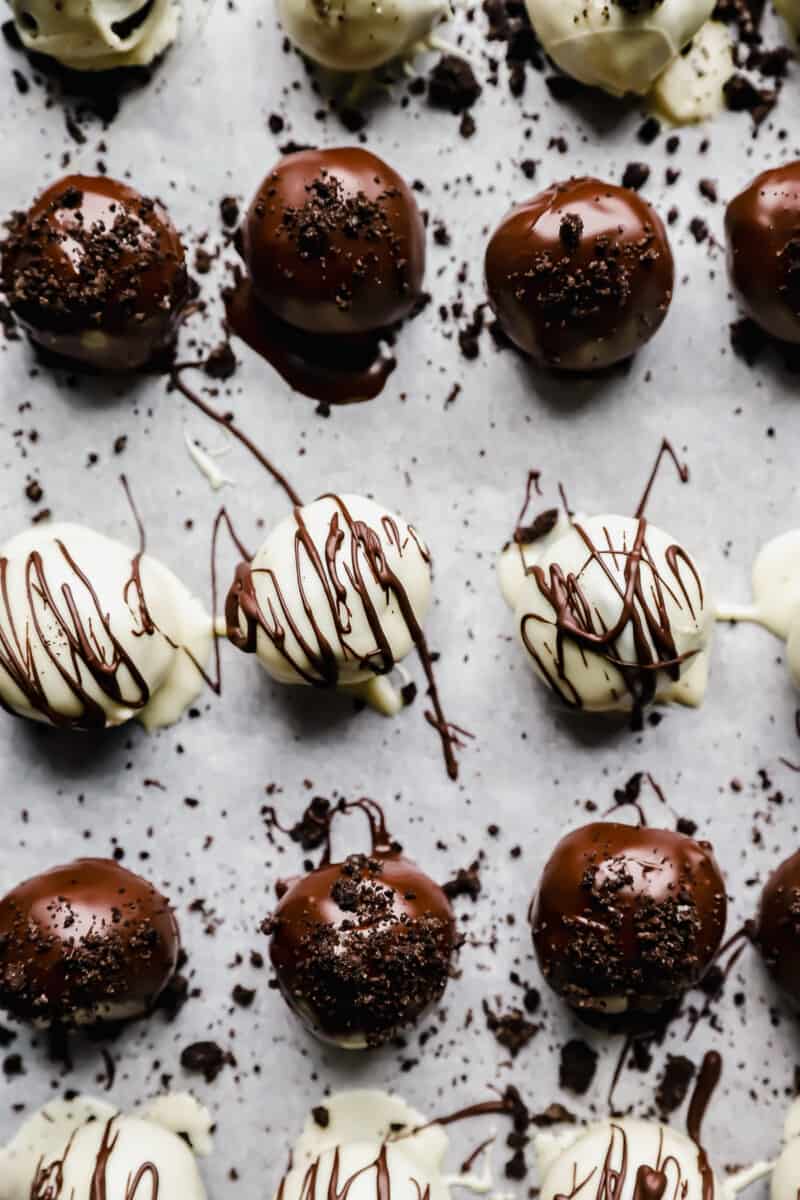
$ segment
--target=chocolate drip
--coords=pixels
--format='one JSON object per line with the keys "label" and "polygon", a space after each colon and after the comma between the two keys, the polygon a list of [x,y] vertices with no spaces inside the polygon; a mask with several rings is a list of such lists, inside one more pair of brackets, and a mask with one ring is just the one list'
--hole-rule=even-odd
{"label": "chocolate drip", "polygon": [[638,519],[644,515],[654,483],[664,457],[667,456],[671,458],[676,468],[680,481],[686,483],[689,478],[689,470],[687,465],[680,462],[669,439],[663,438],[651,472],[646,484],[641,498],[634,514]]}
{"label": "chocolate drip", "polygon": [[[73,1133],[62,1158],[45,1166],[43,1160],[39,1161],[30,1191],[30,1200],[75,1200],[73,1192],[68,1198],[64,1192],[64,1169],[77,1134]],[[119,1132],[112,1133],[112,1128],[118,1117],[114,1116],[108,1120],[105,1126],[85,1200],[108,1200],[108,1166],[119,1139]],[[145,1161],[129,1177],[125,1185],[124,1200],[160,1200],[160,1181],[158,1169],[152,1161]],[[146,1182],[150,1183],[150,1193],[146,1195],[140,1186]]]}
{"label": "chocolate drip", "polygon": [[[664,671],[674,682],[680,678],[681,665],[697,652],[678,653],[666,605],[667,594],[679,605],[679,594],[688,605],[688,595],[681,568],[685,566],[691,574],[702,602],[702,584],[693,563],[679,546],[671,546],[665,555],[671,578],[660,575],[647,543],[647,519],[639,514],[633,545],[614,547],[609,530],[605,529],[606,547],[595,545],[585,528],[576,521],[573,526],[587,548],[587,558],[578,574],[565,573],[558,563],[551,563],[548,574],[536,564],[528,571],[555,613],[556,640],[555,679],[526,632],[528,623],[545,619],[529,612],[523,615],[520,625],[521,639],[550,687],[573,707],[582,708],[582,699],[565,668],[565,647],[567,640],[577,644],[583,653],[599,654],[619,670],[636,711],[656,697],[658,671]],[[579,579],[593,562],[601,569],[610,588],[618,595],[622,605],[616,624],[606,627],[594,610],[590,597],[582,587]],[[618,652],[617,642],[629,627],[633,635],[636,660],[627,662]],[[624,559],[624,587],[607,563],[608,558],[616,569]],[[647,565],[651,579],[647,588],[642,579],[642,565]]]}
{"label": "chocolate drip", "polygon": [[687,1133],[697,1147],[698,1157],[698,1168],[703,1182],[703,1200],[714,1200],[714,1176],[705,1150],[701,1141],[701,1127],[711,1099],[720,1079],[722,1068],[722,1057],[717,1051],[708,1051],[704,1057],[690,1102],[687,1118]]}
{"label": "chocolate drip", "polygon": [[[395,599],[419,655],[427,678],[433,711],[425,711],[426,720],[439,732],[449,778],[457,779],[458,769],[454,748],[460,744],[458,729],[447,722],[441,705],[433,669],[433,659],[409,597],[399,578],[389,566],[381,534],[363,521],[355,520],[340,496],[327,494],[338,510],[332,515],[322,554],[308,530],[300,507],[295,507],[295,565],[298,587],[304,612],[312,631],[312,640],[304,636],[282,592],[277,574],[270,569],[257,572],[267,576],[276,594],[266,613],[259,603],[251,563],[240,563],[226,605],[226,620],[229,640],[244,652],[256,653],[259,629],[303,681],[313,687],[334,687],[340,682],[336,651],[327,639],[307,597],[303,581],[303,566],[309,563],[320,582],[336,632],[339,650],[346,660],[357,661],[360,667],[380,675],[389,673],[395,665],[390,642],[368,590],[370,578]],[[364,659],[357,655],[349,642],[352,629],[352,614],[347,602],[348,585],[355,590],[377,648]],[[382,533],[402,554],[405,548],[395,523],[385,517]],[[286,644],[287,628],[296,641],[309,665],[292,655]],[[346,525],[351,543],[349,558],[342,556]],[[421,554],[419,539],[414,536],[414,543]],[[242,632],[241,617],[246,625]]]}
{"label": "chocolate drip", "polygon": [[383,351],[382,344],[389,331],[347,335],[316,334],[292,327],[273,315],[256,299],[249,279],[241,278],[225,298],[227,319],[231,330],[262,358],[272,366],[294,391],[326,404],[342,405],[370,400],[379,395],[396,366],[396,359]]}
{"label": "chocolate drip", "polygon": [[301,505],[302,501],[297,493],[285,477],[258,448],[252,440],[237,427],[233,421],[228,420],[209,405],[192,389],[183,380],[180,372],[192,366],[202,367],[202,363],[180,364],[170,375],[171,386],[175,388],[207,417],[231,433],[257,460],[269,473],[283,490],[294,505]]}

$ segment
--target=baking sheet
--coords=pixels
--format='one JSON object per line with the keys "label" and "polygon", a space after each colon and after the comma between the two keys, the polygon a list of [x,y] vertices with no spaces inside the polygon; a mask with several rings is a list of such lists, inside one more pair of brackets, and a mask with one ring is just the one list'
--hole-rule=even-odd
{"label": "baking sheet", "polygon": [[[725,114],[709,126],[681,131],[677,186],[664,186],[664,136],[647,149],[635,140],[642,107],[551,101],[542,76],[530,71],[523,99],[511,98],[501,66],[499,87],[487,86],[475,110],[477,134],[465,142],[456,119],[419,101],[378,103],[366,131],[368,144],[423,188],[420,202],[450,230],[451,246],[430,245],[428,279],[435,302],[401,334],[397,369],[380,399],[320,416],[242,345],[240,369],[218,397],[308,497],[328,489],[371,493],[419,526],[435,554],[435,604],[427,625],[447,713],[477,736],[461,757],[461,781],[450,783],[419,703],[392,723],[338,699],[273,685],[255,661],[224,646],[224,695],[204,694],[198,717],[151,737],[133,724],[99,739],[61,734],[10,718],[2,721],[0,881],[3,890],[56,861],[123,848],[126,866],[146,872],[176,903],[197,995],[176,1020],[133,1024],[109,1047],[117,1068],[112,1098],[123,1107],[160,1090],[165,1077],[208,1101],[218,1122],[217,1151],[205,1170],[211,1197],[270,1195],[307,1108],[330,1086],[392,1086],[428,1112],[483,1098],[488,1086],[515,1081],[535,1111],[558,1099],[583,1119],[603,1111],[620,1043],[586,1031],[544,990],[540,1032],[513,1062],[487,1031],[481,1003],[503,1010],[522,1002],[509,973],[540,987],[524,913],[544,859],[560,833],[588,819],[587,800],[603,808],[634,771],[652,771],[672,808],[645,801],[653,824],[689,816],[715,845],[732,896],[731,932],[750,916],[767,871],[797,846],[797,776],[780,759],[800,760],[791,690],[778,642],[756,627],[718,630],[709,695],[701,711],[672,710],[641,734],[556,713],[522,658],[494,578],[496,551],[511,532],[529,467],[540,468],[547,505],[562,480],[574,507],[590,512],[633,509],[662,435],[686,453],[693,477],[685,487],[664,469],[649,514],[704,561],[718,596],[746,601],[752,557],[765,539],[799,522],[796,379],[770,357],[751,370],[729,350],[727,325],[735,317],[720,251],[724,201],[764,166],[798,154],[798,81],[790,77],[778,107],[755,140],[746,115]],[[298,847],[269,844],[261,816],[267,785],[285,821],[295,820],[312,794],[376,797],[409,854],[441,879],[485,849],[482,897],[457,903],[468,941],[443,1006],[398,1048],[353,1056],[318,1046],[297,1026],[249,952],[268,948],[256,928],[272,904],[275,879],[300,868]],[[25,58],[0,44],[0,209],[21,207],[65,167],[92,173],[97,164],[164,200],[192,246],[207,231],[206,250],[222,246],[219,200],[230,193],[246,202],[287,141],[331,145],[353,140],[323,108],[297,55],[284,52],[271,4],[217,0],[203,34],[168,58],[147,88],[133,91],[108,131],[89,122],[83,146],[68,137],[62,101],[51,103]],[[480,254],[487,234],[512,201],[533,191],[518,163],[537,159],[537,183],[583,171],[618,180],[632,158],[653,165],[646,197],[681,214],[672,229],[679,284],[666,326],[629,369],[594,381],[545,377],[483,338],[479,360],[466,362],[437,307],[462,299],[467,313],[482,299]],[[55,518],[81,521],[129,541],[136,537],[118,476],[125,470],[148,530],[150,550],[207,596],[209,530],[220,501],[186,455],[185,433],[216,451],[223,437],[159,379],[89,380],[37,367],[25,343],[0,347],[0,538],[14,534],[32,519],[25,482],[37,478]],[[742,1163],[774,1152],[800,1052],[796,1024],[748,950],[718,1003],[716,1029],[704,1021],[687,1044],[685,1019],[671,1027],[647,1074],[624,1073],[617,1104],[647,1112],[667,1054],[723,1050],[725,1078],[707,1122],[707,1143],[717,1165]],[[79,1046],[69,1074],[48,1060],[43,1039],[21,1031],[8,1051],[21,1053],[26,1074],[0,1081],[0,1139],[11,1133],[24,1111],[67,1089],[99,1090],[106,1072],[98,1046]],[[287,502],[256,463],[234,446],[221,463],[236,484],[221,494],[246,542],[284,515]],[[591,1092],[576,1098],[558,1090],[559,1047],[572,1035],[587,1039],[602,1055]],[[209,1086],[179,1068],[181,1049],[211,1037],[237,1059]],[[221,313],[216,290],[233,251],[223,248],[217,272],[201,279],[209,307],[186,330],[185,349],[218,340]],[[455,22],[482,78],[488,74],[484,16]],[[355,816],[336,838],[341,853],[366,845]],[[252,1009],[240,1011],[230,999],[235,983],[258,988]],[[698,245],[686,227],[699,214],[714,237]],[[699,197],[700,177],[718,180],[720,203]],[[465,1147],[487,1136],[483,1125],[452,1133]],[[786,37],[768,13],[767,44]],[[16,90],[12,67],[32,83],[26,95]],[[286,123],[277,136],[267,126],[274,112]]]}

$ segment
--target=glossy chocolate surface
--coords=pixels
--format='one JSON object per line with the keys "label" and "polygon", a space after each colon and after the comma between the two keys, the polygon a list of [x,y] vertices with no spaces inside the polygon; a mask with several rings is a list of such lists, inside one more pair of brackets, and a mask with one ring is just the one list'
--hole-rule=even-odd
{"label": "glossy chocolate surface", "polygon": [[151,1008],[175,972],[180,945],[176,922],[167,900],[148,882],[111,860],[88,858],[51,869],[17,886],[0,901],[0,1006],[21,1019],[47,1023],[70,1024],[95,1019],[122,1019],[140,1014]]}
{"label": "glossy chocolate surface", "polygon": [[292,153],[279,162],[261,184],[241,228],[241,249],[256,298],[273,316],[300,330],[323,335],[357,335],[385,328],[407,317],[421,293],[425,261],[425,229],[413,194],[398,174],[378,157],[359,147]]}
{"label": "glossy chocolate surface", "polygon": [[126,370],[140,368],[173,340],[188,296],[188,279],[181,240],[162,206],[111,178],[74,175],[60,180],[45,191],[27,213],[15,214],[2,249],[3,286],[15,315],[34,341],[56,354],[102,370]]}
{"label": "glossy chocolate surface", "polygon": [[728,205],[725,221],[729,275],[740,304],[749,317],[773,337],[789,342],[800,343],[800,161],[794,161],[762,173]]}
{"label": "glossy chocolate surface", "polygon": [[284,998],[312,1031],[324,1039],[377,1046],[417,1018],[445,991],[455,939],[454,915],[444,891],[413,863],[397,855],[355,855],[338,864],[327,865],[291,883],[264,929],[271,937],[270,957]]}
{"label": "glossy chocolate surface", "polygon": [[620,1010],[619,999],[627,1001],[628,1010],[657,1011],[701,980],[719,946],[725,928],[726,898],[724,883],[710,847],[676,832],[598,821],[570,833],[559,842],[544,869],[531,912],[534,945],[543,975],[552,988],[573,1008],[609,1012]]}
{"label": "glossy chocolate surface", "polygon": [[772,873],[763,890],[757,921],[755,939],[767,967],[774,980],[791,999],[800,1005],[800,851],[796,851]]}
{"label": "glossy chocolate surface", "polygon": [[655,334],[666,316],[672,297],[674,274],[673,261],[664,225],[653,209],[634,191],[590,178],[580,178],[556,184],[510,211],[489,240],[485,260],[485,279],[490,302],[506,335],[540,365],[563,370],[581,371],[604,368],[631,356]]}

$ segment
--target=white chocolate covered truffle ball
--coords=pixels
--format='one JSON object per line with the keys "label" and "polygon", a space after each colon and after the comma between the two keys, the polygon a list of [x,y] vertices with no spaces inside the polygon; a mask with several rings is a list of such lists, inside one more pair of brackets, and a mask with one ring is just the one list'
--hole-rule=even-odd
{"label": "white chocolate covered truffle ball", "polygon": [[320,1124],[318,1108],[309,1118],[302,1135],[292,1150],[292,1166],[281,1182],[275,1200],[325,1200],[333,1194],[341,1195],[344,1189],[351,1200],[380,1200],[390,1194],[393,1200],[420,1200],[421,1196],[434,1200],[449,1200],[450,1192],[441,1171],[449,1140],[440,1127],[430,1125],[424,1116],[412,1109],[402,1100],[379,1090],[358,1089],[336,1093],[323,1102],[324,1120]]}
{"label": "white chocolate covered truffle ball", "polygon": [[256,653],[271,676],[283,684],[350,687],[368,683],[390,672],[420,640],[421,625],[430,604],[431,572],[429,551],[411,525],[369,499],[353,495],[326,495],[295,511],[275,528],[250,562],[240,565],[225,606],[228,636],[239,648]]}
{"label": "white chocolate covered truffle ball", "polygon": [[556,1200],[560,1197],[581,1197],[580,1181],[584,1181],[591,1196],[603,1194],[603,1180],[607,1182],[617,1200],[639,1200],[643,1197],[680,1197],[684,1200],[700,1200],[718,1193],[704,1153],[689,1137],[662,1123],[626,1117],[597,1123],[578,1133],[539,1135],[535,1142],[541,1182],[540,1200]]}
{"label": "white chocolate covered truffle ball", "polygon": [[0,705],[17,714],[58,726],[92,729],[118,725],[135,716],[150,729],[174,722],[203,689],[201,670],[209,660],[212,643],[212,623],[199,603],[170,571],[156,560],[88,528],[72,524],[41,524],[20,534],[0,548]]}
{"label": "white chocolate covered truffle ball", "polygon": [[449,15],[450,9],[446,0],[322,0],[278,0],[281,22],[288,37],[307,57],[330,69],[351,72],[375,69],[395,58],[408,57],[430,36],[432,29]]}
{"label": "white chocolate covered truffle ball", "polygon": [[701,574],[692,557],[674,539],[642,518],[604,515],[567,522],[563,517],[543,538],[527,545],[511,544],[501,556],[501,585],[514,613],[519,635],[538,676],[569,706],[590,711],[635,710],[655,699],[697,705],[702,701],[707,678],[707,654],[714,627],[715,611]]}
{"label": "white chocolate covered truffle ball", "polygon": [[564,72],[586,85],[598,87],[616,96],[647,93],[661,74],[699,31],[712,13],[715,0],[589,0],[525,0],[529,16],[544,50]]}
{"label": "white chocolate covered truffle ball", "polygon": [[0,1200],[28,1200],[32,1197],[47,1197],[53,1200],[101,1196],[106,1200],[127,1200],[141,1192],[149,1196],[179,1197],[183,1200],[206,1200],[206,1193],[194,1156],[210,1149],[210,1119],[207,1112],[188,1095],[164,1096],[136,1116],[124,1115],[102,1101],[80,1096],[68,1101],[53,1101],[28,1120],[7,1148],[0,1151]]}
{"label": "white chocolate covered truffle ball", "polygon": [[64,0],[11,0],[17,30],[27,49],[54,58],[65,67],[82,71],[96,71],[149,64],[175,40],[179,16],[178,0]]}

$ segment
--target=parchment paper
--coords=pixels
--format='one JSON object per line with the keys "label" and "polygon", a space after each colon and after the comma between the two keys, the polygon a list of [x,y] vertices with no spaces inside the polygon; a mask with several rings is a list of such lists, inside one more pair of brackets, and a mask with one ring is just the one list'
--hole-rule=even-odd
{"label": "parchment paper", "polygon": [[[727,325],[735,317],[720,249],[724,201],[767,164],[798,154],[799,85],[794,77],[756,140],[746,115],[725,114],[709,126],[681,131],[677,156],[635,140],[644,109],[593,99],[558,105],[533,71],[521,101],[510,97],[503,65],[498,86],[485,86],[471,141],[458,136],[458,120],[415,98],[402,108],[403,83],[371,113],[366,143],[423,186],[421,204],[450,229],[451,246],[430,245],[428,277],[434,303],[400,335],[398,368],[380,399],[320,416],[242,345],[239,371],[218,397],[309,498],[329,489],[371,493],[418,525],[435,552],[435,605],[427,625],[448,714],[477,736],[461,757],[461,782],[450,784],[420,702],[391,723],[337,698],[274,686],[255,661],[225,646],[223,698],[205,692],[198,717],[152,737],[133,724],[99,739],[63,735],[6,717],[0,723],[0,888],[72,856],[124,851],[124,862],[164,888],[176,903],[197,995],[172,1025],[158,1017],[130,1027],[109,1047],[118,1071],[111,1097],[123,1107],[171,1085],[194,1088],[218,1119],[217,1150],[206,1172],[211,1196],[269,1197],[308,1107],[330,1086],[392,1086],[428,1112],[483,1098],[489,1086],[515,1081],[535,1112],[558,1099],[583,1119],[603,1112],[620,1042],[587,1032],[544,990],[533,959],[525,912],[542,864],[560,834],[604,810],[634,771],[652,771],[672,809],[645,799],[653,824],[689,816],[715,845],[731,894],[730,932],[751,915],[767,871],[797,846],[797,775],[780,760],[800,761],[793,694],[777,642],[757,627],[718,630],[709,695],[701,711],[672,710],[644,733],[558,714],[524,662],[494,578],[496,552],[512,530],[529,467],[542,470],[543,507],[557,502],[558,481],[581,511],[632,511],[662,435],[686,455],[693,477],[682,487],[667,468],[655,487],[649,514],[704,562],[718,596],[746,601],[752,557],[765,539],[800,522],[796,380],[771,356],[752,370],[730,352]],[[272,906],[275,880],[301,868],[299,848],[270,846],[260,814],[268,784],[284,820],[294,821],[312,795],[369,795],[386,803],[392,829],[410,855],[442,880],[484,848],[483,895],[457,904],[468,942],[443,1006],[399,1049],[352,1056],[317,1046],[295,1023],[249,952],[268,950],[257,924]],[[211,253],[221,245],[220,197],[248,198],[288,141],[332,145],[353,140],[314,92],[300,58],[284,51],[271,4],[218,0],[204,33],[168,56],[148,87],[129,94],[110,130],[89,122],[83,146],[66,135],[63,102],[50,104],[26,58],[0,45],[0,210],[18,208],[65,169],[106,169],[164,200],[191,245],[206,230]],[[38,367],[25,342],[5,342],[0,353],[0,541],[22,529],[40,507],[132,542],[136,536],[118,477],[125,470],[147,526],[150,550],[207,597],[210,525],[222,498],[249,543],[287,511],[287,503],[263,471],[237,446],[220,463],[236,484],[216,496],[186,454],[185,432],[215,451],[225,439],[158,379],[92,380]],[[680,214],[671,229],[679,283],[667,325],[629,369],[592,381],[545,377],[483,338],[479,360],[465,362],[437,309],[462,297],[467,316],[482,298],[481,261],[485,237],[510,204],[555,178],[586,171],[616,180],[634,158],[652,164],[647,198]],[[797,1026],[749,949],[716,1008],[716,1029],[705,1020],[686,1044],[686,1019],[675,1022],[647,1074],[624,1073],[616,1103],[647,1113],[667,1054],[723,1050],[725,1078],[706,1125],[709,1150],[720,1166],[774,1153],[800,1053]],[[0,1139],[10,1134],[26,1111],[65,1089],[101,1089],[106,1072],[98,1046],[78,1046],[70,1074],[48,1061],[43,1037],[21,1031],[6,1053],[21,1052],[26,1074],[0,1081]],[[510,972],[542,990],[541,1030],[514,1062],[486,1030],[482,1002],[502,1011],[523,1000]],[[572,1035],[588,1039],[602,1055],[591,1092],[577,1098],[558,1090],[559,1047]],[[237,1058],[210,1087],[179,1068],[181,1049],[210,1037]],[[184,356],[219,339],[221,263],[201,281],[209,309],[186,328]],[[502,57],[479,10],[450,30],[486,77],[486,52]],[[355,816],[336,836],[340,854],[366,845]],[[247,1012],[230,1001],[236,982],[258,990]],[[686,228],[694,215],[706,219],[713,237],[699,245]],[[464,1149],[488,1136],[482,1125],[453,1131]],[[718,181],[720,203],[700,198],[700,177]],[[45,488],[38,506],[24,496],[29,477]],[[768,13],[767,44],[788,36]],[[667,161],[683,172],[673,188],[663,183]],[[518,166],[522,159],[538,160],[535,183]],[[235,556],[225,548],[220,572],[227,581]],[[272,112],[286,121],[276,136],[267,127]],[[12,67],[32,84],[19,94]]]}

